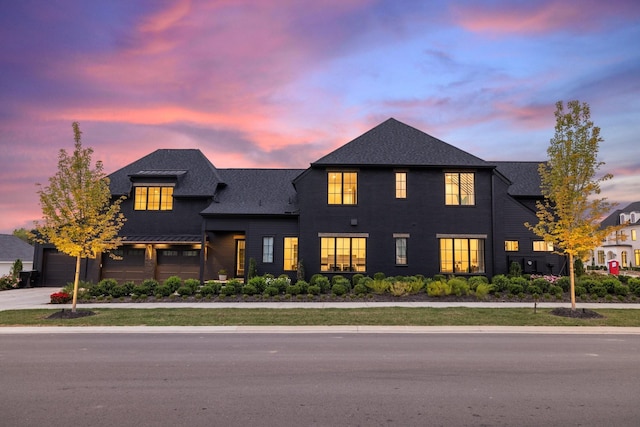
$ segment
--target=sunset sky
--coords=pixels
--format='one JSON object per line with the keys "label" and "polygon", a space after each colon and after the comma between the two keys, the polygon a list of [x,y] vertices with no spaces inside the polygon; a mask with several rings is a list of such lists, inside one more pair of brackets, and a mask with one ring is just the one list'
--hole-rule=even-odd
{"label": "sunset sky", "polygon": [[392,116],[485,160],[543,161],[554,130],[555,102],[577,99],[590,104],[593,122],[602,129],[599,158],[616,178],[603,184],[601,195],[623,206],[640,198],[640,0],[459,1],[367,0],[191,0],[0,0],[0,234],[31,225],[40,215],[36,183],[46,184],[56,170],[59,149],[73,150],[72,121],[80,122],[84,145],[95,149],[94,160],[102,160],[107,174],[159,148],[198,148],[219,168],[248,167],[301,168]]}

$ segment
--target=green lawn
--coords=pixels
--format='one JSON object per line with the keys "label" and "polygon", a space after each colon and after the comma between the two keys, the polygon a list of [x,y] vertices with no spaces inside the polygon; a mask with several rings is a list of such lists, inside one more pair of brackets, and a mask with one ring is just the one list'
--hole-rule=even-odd
{"label": "green lawn", "polygon": [[640,327],[640,314],[634,309],[600,309],[596,310],[605,318],[584,320],[560,317],[549,314],[550,309],[538,309],[536,314],[532,308],[502,308],[498,309],[478,308],[410,308],[387,307],[381,308],[337,309],[328,308],[318,309],[306,309],[222,308],[218,309],[180,308],[134,309],[93,308],[94,316],[71,319],[62,319],[51,320],[46,317],[59,310],[46,309],[28,310],[12,310],[0,312],[0,326],[189,326],[278,325],[282,326],[337,325],[368,325],[387,326],[398,325],[421,326],[615,326]]}

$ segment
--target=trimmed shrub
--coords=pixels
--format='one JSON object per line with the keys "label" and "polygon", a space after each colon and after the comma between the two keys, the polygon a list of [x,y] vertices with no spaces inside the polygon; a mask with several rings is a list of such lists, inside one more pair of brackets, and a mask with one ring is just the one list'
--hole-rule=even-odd
{"label": "trimmed shrub", "polygon": [[351,281],[354,288],[358,284],[360,280],[364,278],[364,275],[360,273],[357,273],[353,275]]}
{"label": "trimmed shrub", "polygon": [[521,265],[517,262],[511,262],[510,266],[509,267],[509,276],[513,278],[522,276],[522,269]]}
{"label": "trimmed shrub", "polygon": [[169,285],[165,284],[164,284],[157,286],[156,290],[155,295],[158,295],[162,297],[168,297],[172,294],[174,293]]}
{"label": "trimmed shrub", "polygon": [[213,295],[215,292],[214,287],[210,285],[206,284],[200,288],[200,293],[205,297]]}
{"label": "trimmed shrub", "polygon": [[583,259],[578,258],[577,257],[574,261],[574,273],[576,277],[584,276],[585,272],[584,264],[582,260]]}
{"label": "trimmed shrub", "polygon": [[111,296],[115,298],[118,298],[128,296],[130,293],[128,287],[128,286],[119,284],[111,288],[110,295]]}
{"label": "trimmed shrub", "polygon": [[354,286],[353,291],[356,295],[363,295],[368,293],[368,289],[364,284],[358,283]]}
{"label": "trimmed shrub", "polygon": [[347,289],[346,288],[343,284],[339,283],[335,283],[331,288],[332,295],[333,294],[339,296],[345,295],[347,293]]}
{"label": "trimmed shrub", "polygon": [[591,294],[594,294],[601,298],[608,294],[608,290],[607,289],[604,285],[600,284],[595,284],[591,289]]}
{"label": "trimmed shrub", "polygon": [[582,286],[576,285],[575,288],[575,292],[576,296],[584,296],[588,295],[586,288]]}
{"label": "trimmed shrub", "polygon": [[397,280],[400,278],[394,278],[396,279],[391,278],[386,280],[388,283],[388,290],[392,295],[397,296],[401,296],[408,295],[411,291],[412,288],[411,283],[406,280]]}
{"label": "trimmed shrub", "polygon": [[299,280],[295,283],[300,287],[300,294],[307,294],[309,285],[305,280]]}
{"label": "trimmed shrub", "polygon": [[245,295],[254,295],[258,293],[258,291],[256,287],[254,285],[250,284],[247,284],[242,287],[242,294]]}
{"label": "trimmed shrub", "polygon": [[608,293],[610,294],[614,294],[616,286],[622,285],[621,284],[621,283],[618,279],[609,277],[610,278],[607,278],[602,281],[602,285],[606,288]]}
{"label": "trimmed shrub", "polygon": [[510,282],[507,289],[510,294],[517,295],[524,293],[524,287],[522,284]]}
{"label": "trimmed shrub", "polygon": [[278,289],[278,293],[285,293],[286,289],[291,283],[291,279],[286,275],[282,275],[277,278],[271,278],[267,277],[266,280],[267,287],[274,287]]}
{"label": "trimmed shrub", "polygon": [[636,296],[640,296],[640,278],[631,278],[628,280],[628,284],[630,292]]}
{"label": "trimmed shrub", "polygon": [[277,287],[271,286],[267,286],[265,289],[263,294],[267,296],[275,296],[279,294],[279,290]]}
{"label": "trimmed shrub", "polygon": [[231,285],[229,280],[225,285],[221,287],[220,292],[221,295],[228,296],[234,296],[238,293],[235,286],[232,283]]}
{"label": "trimmed shrub", "polygon": [[324,276],[322,276],[316,279],[315,285],[319,287],[321,293],[326,293],[329,291],[330,287],[330,283],[328,278]]}
{"label": "trimmed shrub", "polygon": [[476,291],[478,285],[483,284],[487,284],[489,283],[488,279],[484,276],[472,276],[466,281],[469,285],[469,289],[473,291]]}
{"label": "trimmed shrub", "polygon": [[241,294],[242,292],[243,283],[239,280],[234,278],[235,279],[228,280],[224,286],[228,286],[233,287],[234,291],[234,294]]}
{"label": "trimmed shrub", "polygon": [[382,294],[388,291],[389,286],[389,282],[384,279],[372,279],[368,277],[359,282],[362,283],[374,293],[377,294]]}
{"label": "trimmed shrub", "polygon": [[629,290],[628,286],[620,283],[621,284],[615,284],[614,288],[614,292],[616,295],[623,296],[627,296],[629,292]]}
{"label": "trimmed shrub", "polygon": [[187,279],[184,281],[184,285],[187,286],[188,286],[192,289],[193,293],[196,293],[200,287],[200,281],[197,279],[190,278],[192,279]]}
{"label": "trimmed shrub", "polygon": [[183,285],[183,282],[181,278],[177,276],[170,276],[170,277],[164,280],[163,284],[169,286],[171,290],[171,293],[176,292],[179,287]]}
{"label": "trimmed shrub", "polygon": [[[139,284],[135,284],[133,288],[133,292],[132,293],[139,296],[143,294],[147,295],[151,294],[150,290],[151,290],[150,286],[144,282],[146,282],[146,280]],[[155,292],[152,293],[155,294]]]}
{"label": "trimmed shrub", "polygon": [[320,286],[316,285],[309,285],[307,290],[308,294],[314,295],[318,295],[321,293],[321,289]]}
{"label": "trimmed shrub", "polygon": [[376,272],[373,277],[374,280],[384,280],[386,277],[384,273],[382,272]]}
{"label": "trimmed shrub", "polygon": [[434,281],[439,281],[446,282],[447,279],[445,275],[439,274],[437,274],[432,277],[433,282]]}
{"label": "trimmed shrub", "polygon": [[155,294],[155,290],[159,284],[158,280],[152,279],[144,279],[142,283],[143,286],[146,286],[146,289],[148,289],[148,292],[144,292],[148,295],[152,295]]}
{"label": "trimmed shrub", "polygon": [[563,293],[563,288],[557,285],[551,285],[549,289],[549,293],[553,295],[562,295]]}
{"label": "trimmed shrub", "polygon": [[532,284],[527,287],[527,293],[531,294],[532,295],[540,295],[543,293],[541,289],[536,285],[535,285]]}
{"label": "trimmed shrub", "polygon": [[297,284],[293,285],[289,285],[286,287],[285,294],[290,295],[298,295],[301,293],[301,289],[299,285]]}
{"label": "trimmed shrub", "polygon": [[321,274],[315,274],[313,275],[312,275],[309,281],[309,284],[312,285],[316,285],[319,278],[325,278],[327,277]]}
{"label": "trimmed shrub", "polygon": [[334,275],[331,279],[331,285],[333,285],[340,282],[345,279],[344,276],[340,275]]}
{"label": "trimmed shrub", "polygon": [[266,288],[266,281],[264,277],[260,276],[254,276],[248,280],[247,284],[255,287],[258,293],[263,293],[265,288]]}
{"label": "trimmed shrub", "polygon": [[194,294],[193,290],[190,286],[184,285],[183,285],[179,287],[176,292],[181,296],[189,296]]}
{"label": "trimmed shrub", "polygon": [[492,281],[492,283],[496,292],[503,292],[507,290],[510,283],[510,279],[504,275],[500,274],[500,275],[493,276]]}
{"label": "trimmed shrub", "polygon": [[577,285],[579,285],[585,288],[589,294],[590,294],[594,293],[593,288],[600,285],[600,282],[594,278],[586,276],[584,276],[577,280],[576,286]]}
{"label": "trimmed shrub", "polygon": [[[334,279],[335,279],[332,283],[332,285],[339,284],[345,287],[347,293],[349,293],[351,289],[351,284],[350,280],[344,277],[340,276],[335,276]],[[339,277],[336,280],[335,277]]]}
{"label": "trimmed shrub", "polygon": [[560,278],[555,282],[556,285],[561,287],[563,292],[568,292],[570,289],[570,279],[568,276],[564,276]]}
{"label": "trimmed shrub", "polygon": [[[531,285],[535,286],[543,293],[547,293],[549,290],[551,285],[550,282],[543,278],[535,278],[531,283]],[[529,293],[534,293],[532,292],[528,290]],[[540,294],[540,292],[537,293]]]}

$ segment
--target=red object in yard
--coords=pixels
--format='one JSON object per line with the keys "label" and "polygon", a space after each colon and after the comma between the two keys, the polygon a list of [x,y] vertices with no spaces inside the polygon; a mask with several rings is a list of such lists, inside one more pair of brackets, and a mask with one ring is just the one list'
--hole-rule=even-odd
{"label": "red object in yard", "polygon": [[609,262],[608,260],[608,265],[610,274],[617,275],[619,275],[619,262],[616,260],[610,260]]}

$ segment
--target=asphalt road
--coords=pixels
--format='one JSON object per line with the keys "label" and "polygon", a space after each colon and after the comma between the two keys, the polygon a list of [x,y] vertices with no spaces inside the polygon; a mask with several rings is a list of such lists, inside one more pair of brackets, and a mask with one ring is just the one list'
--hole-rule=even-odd
{"label": "asphalt road", "polygon": [[467,426],[604,426],[637,426],[640,422],[640,335],[424,334],[210,334],[71,334],[0,334],[0,424],[4,426],[364,426],[390,425]]}

